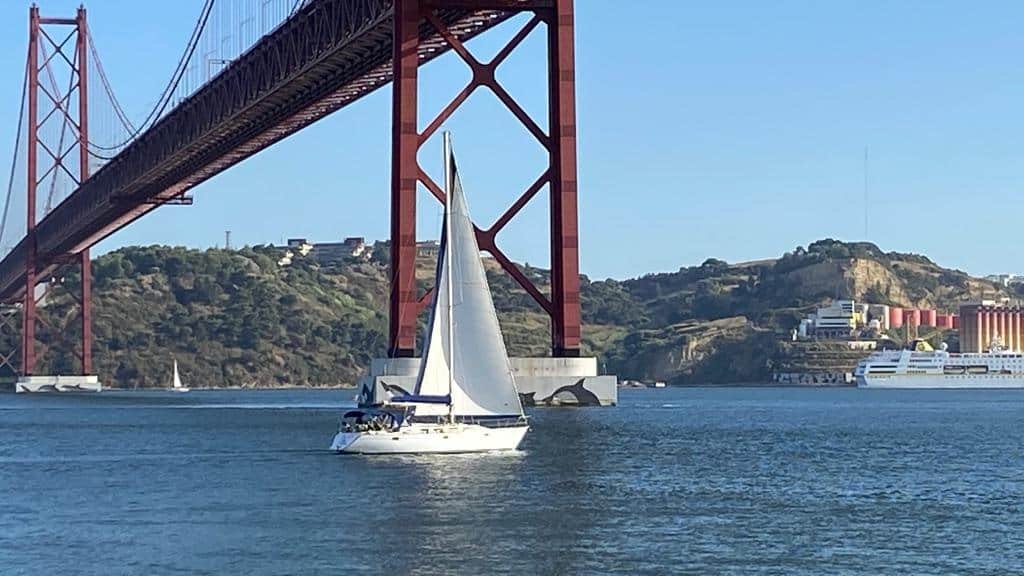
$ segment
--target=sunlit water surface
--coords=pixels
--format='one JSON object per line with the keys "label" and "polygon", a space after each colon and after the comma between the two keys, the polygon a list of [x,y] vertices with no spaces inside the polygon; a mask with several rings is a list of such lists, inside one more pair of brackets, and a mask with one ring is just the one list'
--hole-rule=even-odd
{"label": "sunlit water surface", "polygon": [[539,409],[532,412],[532,429],[520,454],[435,457],[340,457],[326,451],[341,411],[351,404],[351,391],[108,393],[92,396],[0,395],[0,575],[218,574],[720,574],[1007,574],[1024,572],[1024,391],[891,391],[701,388],[621,391],[621,406],[610,409]]}

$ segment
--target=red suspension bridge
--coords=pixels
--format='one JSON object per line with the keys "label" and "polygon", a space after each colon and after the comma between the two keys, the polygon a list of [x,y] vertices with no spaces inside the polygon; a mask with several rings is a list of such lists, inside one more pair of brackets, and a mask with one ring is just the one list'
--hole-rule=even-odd
{"label": "red suspension bridge", "polygon": [[[421,184],[441,201],[444,193],[416,162],[418,149],[479,87],[491,90],[548,152],[548,167],[494,223],[476,229],[479,242],[551,317],[552,354],[558,356],[580,355],[575,119],[574,16],[572,0],[207,0],[176,69],[153,109],[138,125],[131,122],[119,104],[105,74],[82,8],[74,18],[43,16],[35,5],[29,11],[29,44],[17,142],[0,229],[0,245],[6,246],[0,265],[0,300],[5,306],[3,327],[20,331],[20,353],[0,354],[0,361],[22,376],[36,373],[37,303],[66,267],[79,267],[81,280],[74,291],[81,317],[75,348],[82,374],[92,374],[91,291],[89,247],[161,205],[191,203],[188,190],[262,149],[389,83],[393,83],[389,356],[413,356],[417,317],[428,296],[416,293],[416,189]],[[545,188],[548,193],[550,220],[551,291],[545,295],[515,267],[496,242],[496,234]],[[494,77],[496,68],[536,29],[547,35],[548,118],[540,123],[528,115]],[[417,115],[419,66],[452,50],[472,69],[472,79],[438,115],[424,124]],[[480,62],[464,46],[468,40],[520,13],[529,13],[527,21],[490,62]]]}

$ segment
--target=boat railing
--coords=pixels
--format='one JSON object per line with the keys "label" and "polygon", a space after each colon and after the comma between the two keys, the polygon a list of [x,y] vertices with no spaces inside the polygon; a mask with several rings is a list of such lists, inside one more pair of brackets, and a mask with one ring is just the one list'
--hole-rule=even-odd
{"label": "boat railing", "polygon": [[485,427],[495,428],[514,427],[526,425],[528,422],[526,415],[516,417],[500,418],[480,418],[468,417],[463,422],[467,423],[478,424]]}
{"label": "boat railing", "polygon": [[[490,428],[498,428],[522,426],[528,424],[528,418],[524,415],[519,416],[495,417],[456,416],[454,420],[458,423],[478,425]],[[422,416],[414,416],[410,420],[417,423],[436,424],[445,424],[449,421],[447,416],[426,417]]]}

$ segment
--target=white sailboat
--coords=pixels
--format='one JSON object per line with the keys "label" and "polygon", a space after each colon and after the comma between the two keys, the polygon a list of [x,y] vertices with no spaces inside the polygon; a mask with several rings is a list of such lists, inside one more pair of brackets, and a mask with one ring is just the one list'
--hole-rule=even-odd
{"label": "white sailboat", "polygon": [[173,365],[173,369],[172,390],[176,392],[186,392],[190,391],[190,388],[184,386],[181,380],[178,369],[177,361],[174,359]]}
{"label": "white sailboat", "polygon": [[408,453],[455,453],[515,450],[524,438],[528,428],[500,329],[465,199],[456,169],[449,134],[444,134],[446,206],[434,296],[415,393],[391,398],[385,410],[354,410],[347,413],[330,449],[340,453],[385,454]]}

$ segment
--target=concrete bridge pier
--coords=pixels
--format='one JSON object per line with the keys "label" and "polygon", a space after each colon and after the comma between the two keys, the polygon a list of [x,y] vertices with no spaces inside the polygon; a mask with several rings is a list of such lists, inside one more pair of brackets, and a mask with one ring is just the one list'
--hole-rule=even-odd
{"label": "concrete bridge pier", "polygon": [[[610,375],[598,375],[596,358],[590,357],[560,358],[545,357],[541,358],[510,358],[521,400],[525,406],[614,406],[617,402],[617,377]],[[386,358],[373,360],[369,373],[359,381],[359,404],[363,407],[378,406],[386,403],[391,396],[406,394],[414,390],[420,362],[420,358]]]}

